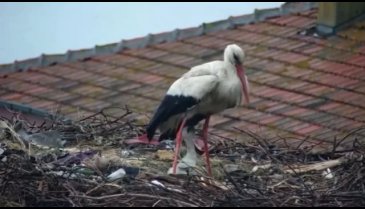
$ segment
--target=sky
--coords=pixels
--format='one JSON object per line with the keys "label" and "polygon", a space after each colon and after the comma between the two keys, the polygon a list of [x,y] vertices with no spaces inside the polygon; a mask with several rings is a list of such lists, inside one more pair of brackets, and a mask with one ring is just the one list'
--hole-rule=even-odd
{"label": "sky", "polygon": [[285,2],[216,2],[212,3],[200,2],[177,3],[173,2],[146,2],[78,3],[54,3],[50,2],[32,3],[18,3],[0,3],[0,64],[10,63],[14,61],[37,57],[41,54],[57,54],[64,53],[68,50],[74,50],[95,47],[93,46],[118,42],[123,39],[130,39],[156,33],[171,31],[177,28],[197,27],[204,22],[211,22],[224,19],[233,16],[253,13],[255,8],[260,9],[278,7]]}

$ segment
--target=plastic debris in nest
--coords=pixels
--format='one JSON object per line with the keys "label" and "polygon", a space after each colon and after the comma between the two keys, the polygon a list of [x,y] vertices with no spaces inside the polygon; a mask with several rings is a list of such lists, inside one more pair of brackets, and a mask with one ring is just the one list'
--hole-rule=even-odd
{"label": "plastic debris in nest", "polygon": [[3,156],[3,154],[5,151],[5,149],[1,147],[0,148],[0,159],[2,162],[6,162],[7,161],[7,157],[5,156]]}
{"label": "plastic debris in nest", "polygon": [[20,143],[19,144],[21,147],[21,149],[25,150],[26,148],[25,144],[19,135],[15,132],[13,127],[8,122],[4,120],[0,120],[1,139],[1,140],[5,140],[7,137],[7,133],[8,133],[12,136],[9,138],[15,139],[16,143]]}
{"label": "plastic debris in nest", "polygon": [[14,127],[14,131],[18,134],[19,134],[22,139],[27,142],[30,143],[43,147],[58,148],[64,147],[64,146],[67,141],[62,139],[63,138],[63,134],[57,130],[43,131],[39,133],[28,133],[26,130],[22,121],[18,121],[15,125]]}
{"label": "plastic debris in nest", "polygon": [[89,151],[84,151],[76,153],[67,153],[59,158],[55,161],[51,163],[58,166],[68,166],[76,164],[80,164],[87,159],[91,158],[98,152],[93,150],[87,150]]}
{"label": "plastic debris in nest", "polygon": [[107,178],[109,181],[115,181],[115,180],[123,178],[126,174],[126,171],[122,168],[121,168],[108,175]]}
{"label": "plastic debris in nest", "polygon": [[330,179],[334,178],[334,175],[330,168],[327,168],[326,170],[322,172],[322,177],[323,175],[326,179]]}

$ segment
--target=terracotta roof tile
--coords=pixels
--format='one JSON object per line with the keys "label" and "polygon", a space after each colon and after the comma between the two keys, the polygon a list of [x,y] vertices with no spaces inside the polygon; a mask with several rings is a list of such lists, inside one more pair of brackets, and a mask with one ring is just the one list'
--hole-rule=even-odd
{"label": "terracotta roof tile", "polygon": [[26,96],[20,93],[10,92],[8,93],[1,96],[3,97],[0,97],[4,100],[17,101],[19,101],[22,97]]}

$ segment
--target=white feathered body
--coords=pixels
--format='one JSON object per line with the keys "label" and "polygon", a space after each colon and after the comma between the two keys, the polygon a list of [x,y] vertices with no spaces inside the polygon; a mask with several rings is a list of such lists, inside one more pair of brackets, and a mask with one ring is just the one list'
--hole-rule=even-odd
{"label": "white feathered body", "polygon": [[[227,62],[221,61],[215,61],[196,66],[176,80],[169,88],[164,99],[157,110],[154,117],[151,121],[150,126],[154,133],[154,129],[159,128],[161,133],[164,133],[170,130],[171,134],[175,134],[177,128],[183,117],[185,117],[189,122],[189,118],[193,120],[191,125],[194,125],[206,116],[221,112],[226,109],[236,107],[241,103],[242,97],[242,84],[237,76],[233,65]],[[165,107],[170,108],[179,109],[180,111],[175,112],[164,109]],[[193,118],[196,117],[197,122]]]}

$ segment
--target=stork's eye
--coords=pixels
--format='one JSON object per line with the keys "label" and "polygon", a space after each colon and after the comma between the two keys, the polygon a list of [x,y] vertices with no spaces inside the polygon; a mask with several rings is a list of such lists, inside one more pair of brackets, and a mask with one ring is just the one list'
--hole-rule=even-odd
{"label": "stork's eye", "polygon": [[235,63],[236,64],[241,64],[241,61],[240,61],[238,56],[234,53],[233,55]]}

